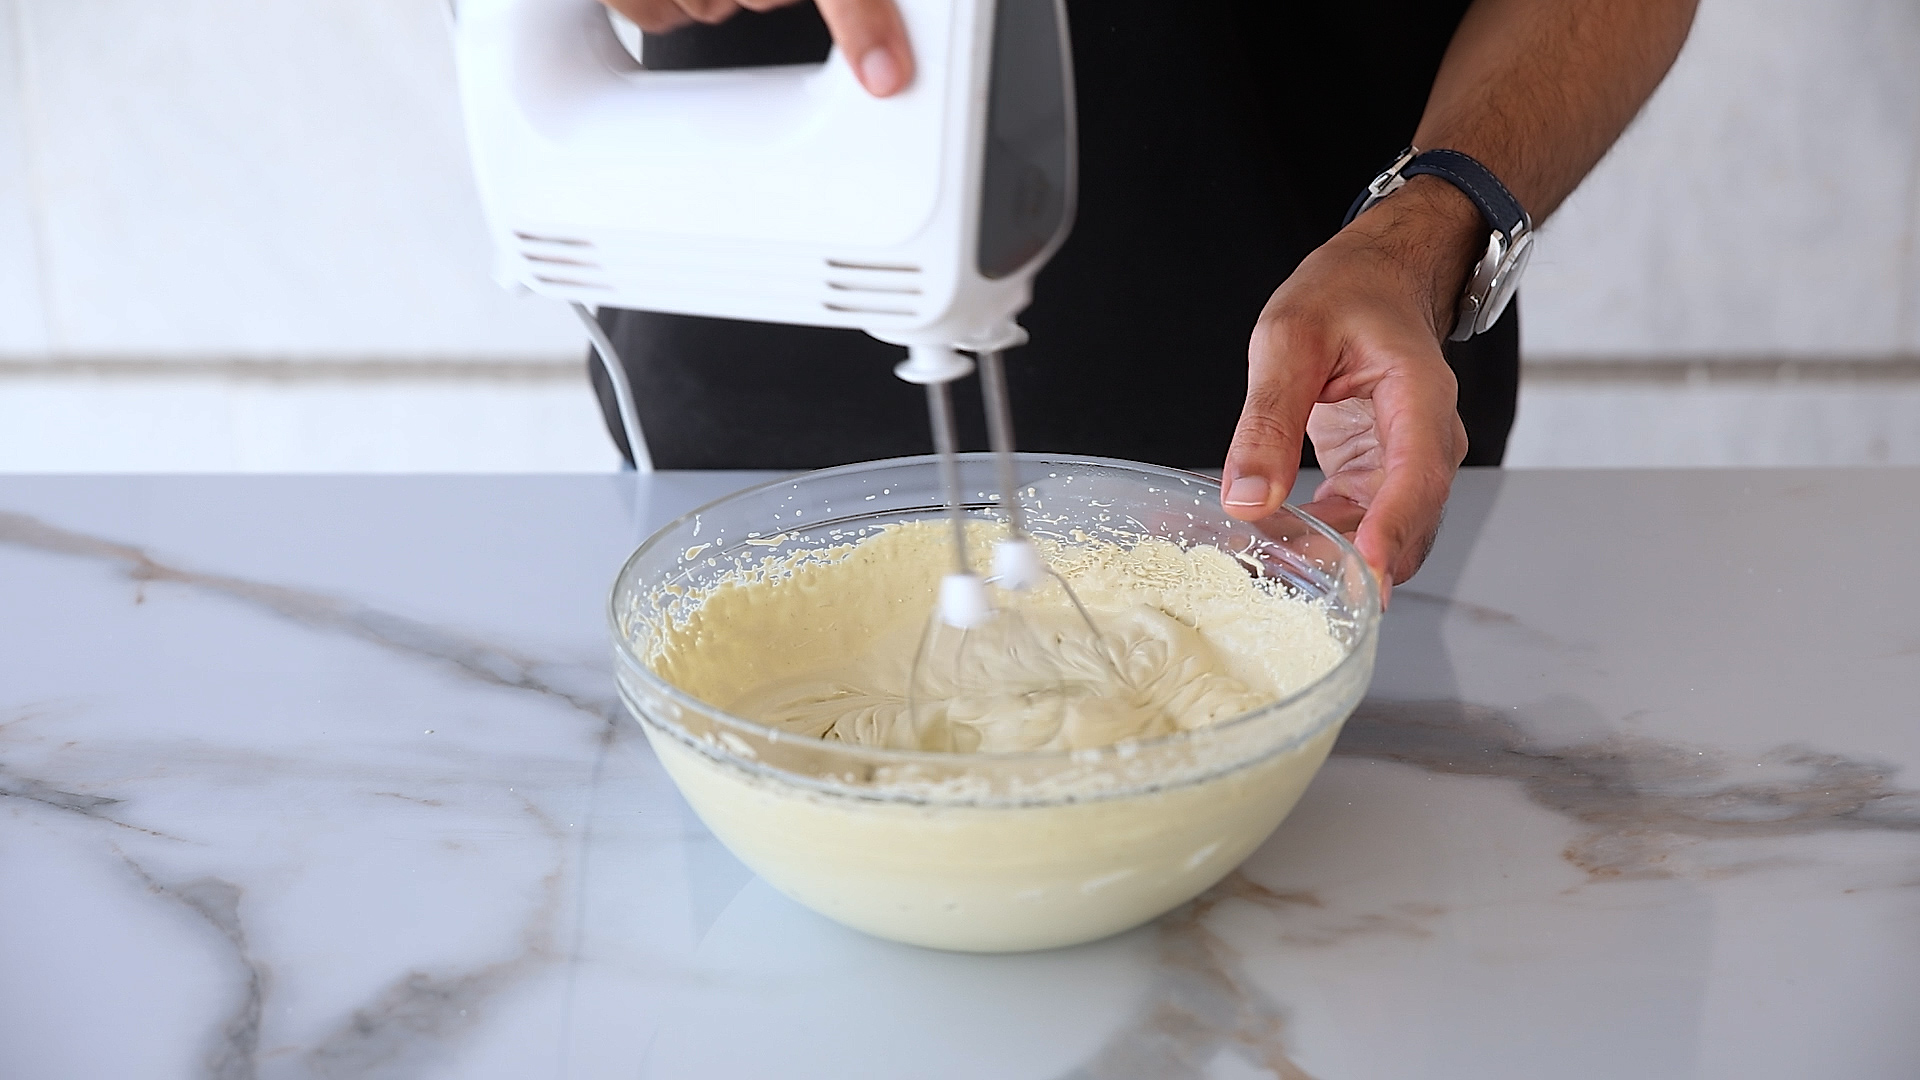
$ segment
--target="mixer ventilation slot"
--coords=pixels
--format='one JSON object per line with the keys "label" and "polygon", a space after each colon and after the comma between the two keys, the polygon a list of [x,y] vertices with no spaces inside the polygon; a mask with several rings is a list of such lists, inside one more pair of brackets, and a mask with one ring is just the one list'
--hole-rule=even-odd
{"label": "mixer ventilation slot", "polygon": [[921,267],[903,264],[870,263],[845,260],[827,259],[826,263],[830,268],[857,270],[910,273],[917,274],[921,272]]}
{"label": "mixer ventilation slot", "polygon": [[542,254],[531,252],[523,252],[523,257],[531,262],[556,265],[578,267],[593,269],[599,269],[597,264],[577,259]]}
{"label": "mixer ventilation slot", "polygon": [[861,293],[900,295],[921,295],[922,291],[917,285],[872,285],[844,283],[831,280],[827,282],[829,288],[837,291]]}
{"label": "mixer ventilation slot", "polygon": [[594,246],[590,241],[572,238],[548,236],[517,231],[513,234],[519,239],[525,242],[557,245],[580,248],[590,248]]}
{"label": "mixer ventilation slot", "polygon": [[829,277],[825,283],[830,292],[844,295],[822,301],[827,310],[841,313],[912,316],[917,313],[908,297],[921,296],[923,291],[918,278],[922,268],[913,265],[837,259],[826,259],[826,264],[830,271],[842,271]]}
{"label": "mixer ventilation slot", "polygon": [[828,310],[841,313],[910,316],[915,314],[915,310],[904,308],[890,308],[844,305],[824,301],[823,306]]}

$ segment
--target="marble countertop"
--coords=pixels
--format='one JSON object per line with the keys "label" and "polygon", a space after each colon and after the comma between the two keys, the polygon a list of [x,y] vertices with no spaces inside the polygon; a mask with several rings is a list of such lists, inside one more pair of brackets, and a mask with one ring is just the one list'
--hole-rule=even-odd
{"label": "marble countertop", "polygon": [[1920,1075],[1920,593],[1911,562],[1920,533],[1920,471],[1465,473],[1429,567],[1394,596],[1373,690],[1296,812],[1244,867],[1199,901],[1133,933],[1086,947],[1028,956],[957,956],[883,943],[830,924],[770,891],[719,847],[685,807],[612,696],[602,598],[622,557],[658,524],[749,479],[737,473],[565,478],[3,478],[0,494],[0,1078],[118,1078],[1099,1078],[1911,1078]]}

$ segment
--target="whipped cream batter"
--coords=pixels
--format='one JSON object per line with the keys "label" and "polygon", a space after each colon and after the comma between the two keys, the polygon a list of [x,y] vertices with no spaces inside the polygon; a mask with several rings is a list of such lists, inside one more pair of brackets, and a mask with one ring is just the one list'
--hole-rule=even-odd
{"label": "whipped cream batter", "polygon": [[[1086,608],[1084,617],[1057,579],[1025,592],[993,591],[998,614],[987,627],[963,634],[927,620],[938,580],[951,564],[951,535],[943,522],[900,523],[834,551],[790,556],[713,590],[686,625],[666,634],[656,654],[655,670],[684,689],[735,714],[796,733],[863,745],[904,749],[992,753],[1101,747],[1215,724],[1287,695],[1331,668],[1343,654],[1320,607],[1275,591],[1232,557],[1210,546],[1187,549],[1157,538],[1126,547],[1107,541],[1052,546],[1048,559]],[[984,527],[973,535],[975,551],[988,550]]]}
{"label": "whipped cream batter", "polygon": [[[854,543],[773,556],[694,594],[669,590],[673,615],[648,625],[644,654],[653,673],[729,713],[848,750],[812,758],[783,749],[783,768],[819,769],[824,784],[799,784],[757,767],[754,746],[667,703],[643,728],[663,764],[706,825],[746,864],[790,897],[840,922],[886,938],[950,950],[1011,951],[1065,946],[1121,932],[1192,898],[1242,862],[1289,812],[1324,759],[1370,677],[1373,635],[1343,645],[1322,606],[1289,595],[1223,551],[1150,539],[1123,544],[1089,538],[1043,552],[1093,615],[1096,636],[1056,584],[996,599],[1007,611],[988,632],[933,634],[917,680],[913,674],[940,577],[952,564],[944,523],[893,524]],[[1023,758],[956,758],[960,780],[979,780],[992,797],[911,780],[919,765],[872,764],[859,747],[964,752],[1087,750],[1034,772]],[[1205,729],[1311,686],[1283,708],[1210,733]],[[1194,740],[1156,744],[1152,738],[1192,730]],[[983,558],[991,539],[982,525],[972,546]]]}

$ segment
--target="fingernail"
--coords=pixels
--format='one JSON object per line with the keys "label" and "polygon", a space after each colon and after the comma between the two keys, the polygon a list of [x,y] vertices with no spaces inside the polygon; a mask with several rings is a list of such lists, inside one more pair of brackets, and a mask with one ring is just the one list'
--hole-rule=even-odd
{"label": "fingernail", "polygon": [[1224,501],[1228,506],[1263,506],[1268,499],[1269,483],[1266,478],[1258,476],[1241,476],[1234,479],[1227,489]]}
{"label": "fingernail", "polygon": [[901,78],[900,66],[886,47],[875,47],[864,54],[859,65],[861,81],[868,91],[876,96],[886,97],[899,89]]}

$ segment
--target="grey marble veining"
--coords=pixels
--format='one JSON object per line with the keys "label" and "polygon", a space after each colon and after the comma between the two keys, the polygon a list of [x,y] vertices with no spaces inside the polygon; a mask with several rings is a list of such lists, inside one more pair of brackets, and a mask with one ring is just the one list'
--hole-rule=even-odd
{"label": "grey marble veining", "polygon": [[619,561],[653,526],[746,478],[0,479],[0,990],[0,1077],[1030,1077],[1040,1080],[1207,1077],[1914,1077],[1920,1069],[1920,593],[1897,570],[1920,529],[1920,472],[1812,472],[1467,474],[1429,568],[1395,595],[1374,687],[1294,816],[1239,870],[1199,900],[1136,932],[1076,949],[1008,958],[939,954],[867,939],[793,906],[733,861],[684,806],[613,699],[601,634],[604,592]]}
{"label": "grey marble veining", "polygon": [[1371,702],[1358,711],[1343,731],[1337,754],[1409,764],[1433,773],[1516,781],[1530,800],[1590,830],[1565,851],[1566,858],[1594,878],[1672,876],[1668,850],[1675,841],[1788,837],[1860,830],[1920,834],[1920,789],[1897,787],[1890,780],[1900,767],[1890,762],[1848,757],[1801,744],[1776,747],[1750,766],[1771,770],[1750,781],[1717,750],[1622,736],[1548,749],[1528,737],[1524,721],[1502,711],[1450,701]]}

